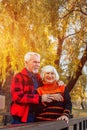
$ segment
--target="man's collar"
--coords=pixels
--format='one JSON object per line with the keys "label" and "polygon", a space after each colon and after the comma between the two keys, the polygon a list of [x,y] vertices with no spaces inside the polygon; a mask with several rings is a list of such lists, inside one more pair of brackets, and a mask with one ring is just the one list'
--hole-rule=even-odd
{"label": "man's collar", "polygon": [[29,71],[29,70],[26,69],[30,77],[37,77],[38,74],[34,74],[34,73]]}

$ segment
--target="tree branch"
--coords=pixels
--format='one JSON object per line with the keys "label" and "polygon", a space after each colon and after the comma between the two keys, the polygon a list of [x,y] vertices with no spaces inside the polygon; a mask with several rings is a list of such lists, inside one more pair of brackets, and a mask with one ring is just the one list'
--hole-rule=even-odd
{"label": "tree branch", "polygon": [[87,58],[87,45],[86,43],[86,48],[84,53],[82,57],[78,66],[78,68],[76,72],[76,77],[74,77],[76,78],[72,77],[67,85],[67,87],[69,91],[70,92],[74,87],[74,86],[76,83],[79,77],[82,73],[82,67],[83,69],[85,62],[86,64]]}
{"label": "tree branch", "polygon": [[80,33],[80,31],[74,33],[72,34],[67,35],[69,36],[64,37],[64,40],[69,37],[74,35],[78,33]]}
{"label": "tree branch", "polygon": [[87,16],[87,13],[82,10],[81,8],[79,9],[75,9],[69,10],[67,9],[64,7],[67,11],[68,10],[68,13],[63,16],[64,17],[59,17],[59,19],[61,19],[66,17],[70,14],[76,11],[81,13],[86,16]]}

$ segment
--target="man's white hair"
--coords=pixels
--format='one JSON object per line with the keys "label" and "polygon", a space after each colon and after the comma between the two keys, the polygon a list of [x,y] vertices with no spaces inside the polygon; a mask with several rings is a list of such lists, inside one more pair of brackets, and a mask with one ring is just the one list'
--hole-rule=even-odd
{"label": "man's white hair", "polygon": [[56,68],[50,65],[47,65],[45,66],[41,69],[41,73],[40,74],[42,79],[44,79],[44,73],[47,72],[54,72],[54,73],[56,77],[57,82],[59,79],[59,75],[56,69],[54,69]]}
{"label": "man's white hair", "polygon": [[24,61],[29,61],[31,56],[35,55],[40,58],[40,54],[35,52],[30,52],[26,53],[24,57]]}

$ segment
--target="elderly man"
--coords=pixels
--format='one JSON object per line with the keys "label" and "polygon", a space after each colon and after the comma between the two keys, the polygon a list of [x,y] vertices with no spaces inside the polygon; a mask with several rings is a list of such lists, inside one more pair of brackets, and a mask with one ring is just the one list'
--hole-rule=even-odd
{"label": "elderly man", "polygon": [[24,57],[25,68],[23,68],[23,70],[15,75],[13,78],[11,86],[12,103],[11,104],[10,111],[13,118],[12,123],[13,124],[26,123],[35,121],[33,120],[34,118],[34,112],[32,108],[34,108],[31,106],[39,103],[42,102],[49,102],[52,100],[48,98],[49,95],[48,94],[44,94],[41,96],[39,96],[36,92],[37,87],[40,86],[41,86],[42,82],[39,73],[38,75],[38,70],[40,67],[40,54],[33,52],[28,52]]}

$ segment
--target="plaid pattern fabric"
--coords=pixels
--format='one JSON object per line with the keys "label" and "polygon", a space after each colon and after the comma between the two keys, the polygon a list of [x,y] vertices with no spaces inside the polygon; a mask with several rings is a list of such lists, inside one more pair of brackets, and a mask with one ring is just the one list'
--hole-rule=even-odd
{"label": "plaid pattern fabric", "polygon": [[[10,111],[11,109],[11,113],[13,116],[17,116],[21,117],[21,121],[24,122],[26,122],[29,112],[30,108],[30,104],[38,104],[40,99],[40,96],[38,94],[34,94],[34,87],[33,82],[31,78],[32,77],[29,77],[28,73],[25,67],[21,72],[15,75],[12,81],[11,87],[12,103],[11,107]],[[40,85],[41,81],[39,74],[37,76],[37,80]]]}

